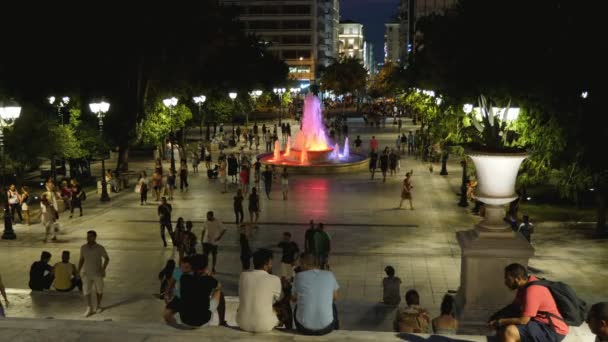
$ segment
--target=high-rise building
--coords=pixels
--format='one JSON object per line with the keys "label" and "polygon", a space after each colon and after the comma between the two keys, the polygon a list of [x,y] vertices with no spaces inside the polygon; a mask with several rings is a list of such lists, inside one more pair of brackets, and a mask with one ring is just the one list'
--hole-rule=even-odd
{"label": "high-rise building", "polygon": [[289,67],[289,77],[297,80],[314,82],[319,76],[319,66],[328,66],[337,55],[338,47],[339,17],[339,0],[220,0],[220,2],[227,6],[233,5],[239,7],[239,19],[243,24],[246,33],[256,35],[268,45],[268,50],[287,63]]}
{"label": "high-rise building", "polygon": [[402,48],[400,57],[404,60],[406,59],[408,54],[415,52],[415,46],[416,26],[417,22],[420,18],[434,14],[441,15],[457,4],[457,0],[402,0],[399,9],[399,13],[401,36],[401,44]]}
{"label": "high-rise building", "polygon": [[390,63],[398,64],[401,60],[401,48],[400,23],[385,23],[384,48],[384,54],[385,52],[384,60],[385,64]]}
{"label": "high-rise building", "polygon": [[372,42],[370,41],[365,41],[364,44],[364,67],[368,70],[368,74],[373,77],[376,73],[376,63],[375,59],[374,46]]}
{"label": "high-rise building", "polygon": [[353,57],[358,59],[364,64],[364,44],[363,25],[359,23],[349,20],[340,21],[338,53],[339,57]]}

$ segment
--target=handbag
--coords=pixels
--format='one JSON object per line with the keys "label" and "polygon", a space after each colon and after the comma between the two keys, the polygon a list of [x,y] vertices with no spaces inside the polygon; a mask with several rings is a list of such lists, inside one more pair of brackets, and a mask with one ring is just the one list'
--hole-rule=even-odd
{"label": "handbag", "polygon": [[136,184],[135,187],[134,191],[136,192],[134,193],[140,193],[141,191],[141,186],[140,184]]}

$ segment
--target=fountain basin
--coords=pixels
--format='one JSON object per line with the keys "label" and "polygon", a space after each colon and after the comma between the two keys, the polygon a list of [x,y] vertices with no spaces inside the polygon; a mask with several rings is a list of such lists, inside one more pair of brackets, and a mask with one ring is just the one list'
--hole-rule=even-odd
{"label": "fountain basin", "polygon": [[[289,157],[284,157],[276,162],[272,153],[265,153],[257,156],[264,167],[267,165],[274,166],[276,172],[281,172],[283,167],[287,168],[289,173],[294,174],[331,174],[350,173],[364,171],[368,171],[369,167],[369,158],[365,155],[351,152],[349,158],[345,160],[335,161],[325,159],[319,162],[312,162],[310,154],[318,151],[307,151],[308,153],[310,164],[306,165],[302,165],[299,160],[294,160],[292,154],[295,150],[291,149]],[[328,150],[326,157],[327,159],[332,151]]]}
{"label": "fountain basin", "polygon": [[[329,149],[319,150],[315,151],[307,150],[307,154],[309,163],[314,164],[326,162],[330,159],[330,155],[333,151],[333,148],[327,148]],[[291,148],[288,156],[282,159],[294,160],[299,162],[301,160],[301,156],[302,150],[295,148]]]}

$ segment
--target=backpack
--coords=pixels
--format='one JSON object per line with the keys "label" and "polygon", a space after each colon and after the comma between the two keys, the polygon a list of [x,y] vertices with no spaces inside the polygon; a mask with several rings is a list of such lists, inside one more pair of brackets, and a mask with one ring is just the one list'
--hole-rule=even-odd
{"label": "backpack", "polygon": [[558,310],[562,316],[561,318],[546,312],[540,312],[543,314],[563,320],[566,323],[571,326],[580,326],[585,321],[588,308],[586,302],[579,298],[571,287],[564,283],[551,281],[544,279],[530,282],[527,286],[538,285],[548,288],[557,305]]}
{"label": "backpack", "polygon": [[395,327],[398,332],[407,333],[428,333],[429,319],[428,314],[423,309],[411,308],[406,308],[398,311],[397,316],[395,320]]}

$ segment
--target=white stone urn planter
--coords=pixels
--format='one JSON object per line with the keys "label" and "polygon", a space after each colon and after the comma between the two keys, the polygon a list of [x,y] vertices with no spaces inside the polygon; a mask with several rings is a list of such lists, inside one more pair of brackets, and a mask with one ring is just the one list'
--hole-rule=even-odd
{"label": "white stone urn planter", "polygon": [[498,233],[511,232],[510,226],[504,222],[504,206],[517,198],[515,191],[515,185],[518,171],[523,160],[527,158],[528,154],[524,152],[520,153],[500,153],[472,152],[468,155],[473,161],[475,165],[478,184],[474,194],[477,199],[485,204],[485,215],[483,221],[476,225],[476,229],[480,232],[491,232]]}

